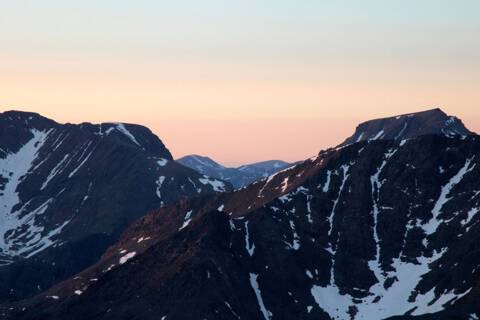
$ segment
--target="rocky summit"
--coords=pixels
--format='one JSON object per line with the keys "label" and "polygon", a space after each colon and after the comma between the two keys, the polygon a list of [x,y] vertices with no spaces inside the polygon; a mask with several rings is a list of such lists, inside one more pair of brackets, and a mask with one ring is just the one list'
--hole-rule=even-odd
{"label": "rocky summit", "polygon": [[34,113],[10,111],[0,114],[0,301],[11,301],[41,292],[57,282],[80,271],[95,262],[109,246],[116,241],[125,227],[151,209],[164,206],[186,197],[231,190],[229,184],[203,175],[174,161],[171,154],[158,137],[147,128],[137,125],[118,123],[89,124],[60,124]]}
{"label": "rocky summit", "polygon": [[403,139],[388,139],[389,129],[385,127],[385,138],[363,140],[323,151],[316,156],[233,192],[189,198],[151,211],[129,226],[117,242],[108,249],[98,262],[67,280],[32,298],[1,306],[0,311],[6,319],[266,319],[338,319],[461,320],[478,319],[480,292],[480,180],[480,138],[473,134],[413,134]]}
{"label": "rocky summit", "polygon": [[343,144],[344,145],[362,141],[383,139],[388,140],[401,140],[431,134],[443,135],[451,137],[456,136],[466,136],[474,134],[466,128],[460,119],[453,116],[449,116],[440,109],[437,108],[426,111],[373,120],[362,123],[357,128],[353,136],[349,137]]}

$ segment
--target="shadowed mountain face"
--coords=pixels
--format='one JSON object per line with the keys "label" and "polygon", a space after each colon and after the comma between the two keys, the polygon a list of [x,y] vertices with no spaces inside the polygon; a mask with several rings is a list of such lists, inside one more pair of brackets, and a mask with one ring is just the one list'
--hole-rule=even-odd
{"label": "shadowed mountain face", "polygon": [[0,300],[14,300],[42,291],[62,279],[76,273],[95,262],[101,255],[119,236],[125,227],[151,209],[172,203],[183,197],[229,190],[230,186],[218,180],[206,177],[175,162],[163,143],[148,129],[142,126],[118,123],[63,125],[33,113],[17,112],[0,113]]}
{"label": "shadowed mountain face", "polygon": [[234,192],[189,199],[151,212],[130,226],[118,242],[107,251],[99,262],[72,278],[29,300],[3,307],[6,319],[296,319],[476,319],[480,313],[479,301],[480,231],[480,138],[475,135],[460,137],[440,134],[415,137],[407,140],[388,140],[366,141],[320,152],[318,156]]}
{"label": "shadowed mountain face", "polygon": [[237,189],[245,186],[255,181],[269,176],[292,165],[280,160],[271,160],[245,165],[235,168],[226,167],[207,157],[196,155],[191,155],[180,158],[176,161],[203,174],[230,182]]}
{"label": "shadowed mountain face", "polygon": [[446,114],[438,108],[421,112],[380,119],[373,120],[362,123],[357,128],[353,136],[347,139],[342,145],[365,141],[382,139],[385,140],[399,140],[408,139],[424,135],[434,134],[443,135],[450,137],[457,136],[466,136],[474,134],[466,128],[460,119]]}

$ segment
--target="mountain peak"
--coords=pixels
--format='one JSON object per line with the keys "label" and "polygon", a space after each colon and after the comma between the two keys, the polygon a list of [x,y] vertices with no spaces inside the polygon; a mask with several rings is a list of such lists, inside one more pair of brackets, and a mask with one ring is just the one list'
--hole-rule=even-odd
{"label": "mountain peak", "polygon": [[54,121],[39,114],[34,112],[30,112],[14,110],[8,110],[10,111],[0,112],[0,121],[10,121],[17,122],[19,121],[27,125],[39,126],[51,125],[56,123]]}
{"label": "mountain peak", "polygon": [[189,167],[198,169],[198,167],[207,168],[215,168],[224,169],[225,167],[212,159],[206,156],[204,156],[196,154],[191,154],[193,155],[188,155],[183,157],[179,159],[177,159],[177,161]]}
{"label": "mountain peak", "polygon": [[456,117],[447,115],[444,111],[439,108],[435,108],[424,111],[371,120],[364,122],[357,126],[355,133],[345,141],[342,145],[363,141],[374,140],[401,140],[426,135],[433,134],[444,135],[449,137],[458,136],[465,136],[474,134],[466,128],[460,119]]}

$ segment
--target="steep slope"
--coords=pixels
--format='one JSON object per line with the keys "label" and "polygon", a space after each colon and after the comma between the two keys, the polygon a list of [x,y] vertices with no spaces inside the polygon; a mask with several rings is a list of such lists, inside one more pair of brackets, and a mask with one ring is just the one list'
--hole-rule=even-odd
{"label": "steep slope", "polygon": [[0,114],[0,300],[14,300],[42,291],[52,284],[85,268],[97,260],[109,245],[115,241],[126,226],[144,214],[147,210],[172,203],[183,197],[228,190],[230,186],[220,181],[206,177],[175,162],[163,143],[147,128],[136,125],[118,123],[63,125],[33,113],[11,111]]}
{"label": "steep slope", "polygon": [[463,125],[461,120],[453,116],[449,116],[440,109],[436,108],[431,110],[392,117],[373,120],[362,123],[356,129],[354,135],[348,138],[342,145],[345,145],[362,141],[376,140],[380,139],[387,140],[400,140],[412,138],[423,135],[436,134],[443,135],[451,137],[456,136],[466,136],[474,134]]}
{"label": "steep slope", "polygon": [[128,228],[118,243],[110,249],[96,265],[32,300],[6,307],[2,310],[9,319],[345,319],[448,319],[474,319],[480,315],[480,287],[478,269],[480,265],[480,215],[480,140],[477,136],[447,138],[443,134],[399,141],[394,140],[362,142],[321,152],[318,156],[233,193],[189,200],[151,212]]}
{"label": "steep slope", "polygon": [[230,182],[236,188],[241,188],[255,181],[269,176],[292,165],[286,162],[279,160],[272,160],[249,164],[234,168],[224,166],[207,157],[196,155],[191,155],[180,158],[176,161],[203,174]]}

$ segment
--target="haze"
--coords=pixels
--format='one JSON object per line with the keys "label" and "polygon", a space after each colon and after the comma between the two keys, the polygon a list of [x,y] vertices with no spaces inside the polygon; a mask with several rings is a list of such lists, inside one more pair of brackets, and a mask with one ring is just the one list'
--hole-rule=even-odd
{"label": "haze", "polygon": [[480,59],[480,18],[480,2],[476,0],[372,1],[329,1],[323,0],[283,1],[95,1],[87,0],[74,4],[64,1],[19,1],[2,2],[0,13],[0,111],[13,109],[37,112],[61,122],[85,122],[120,121],[146,125],[160,137],[176,157],[192,153],[207,155],[227,165],[232,165],[268,159],[299,160],[316,154],[320,149],[335,145],[352,133],[359,122],[374,118],[423,110],[438,106],[448,113],[460,117],[471,131],[480,131]]}

